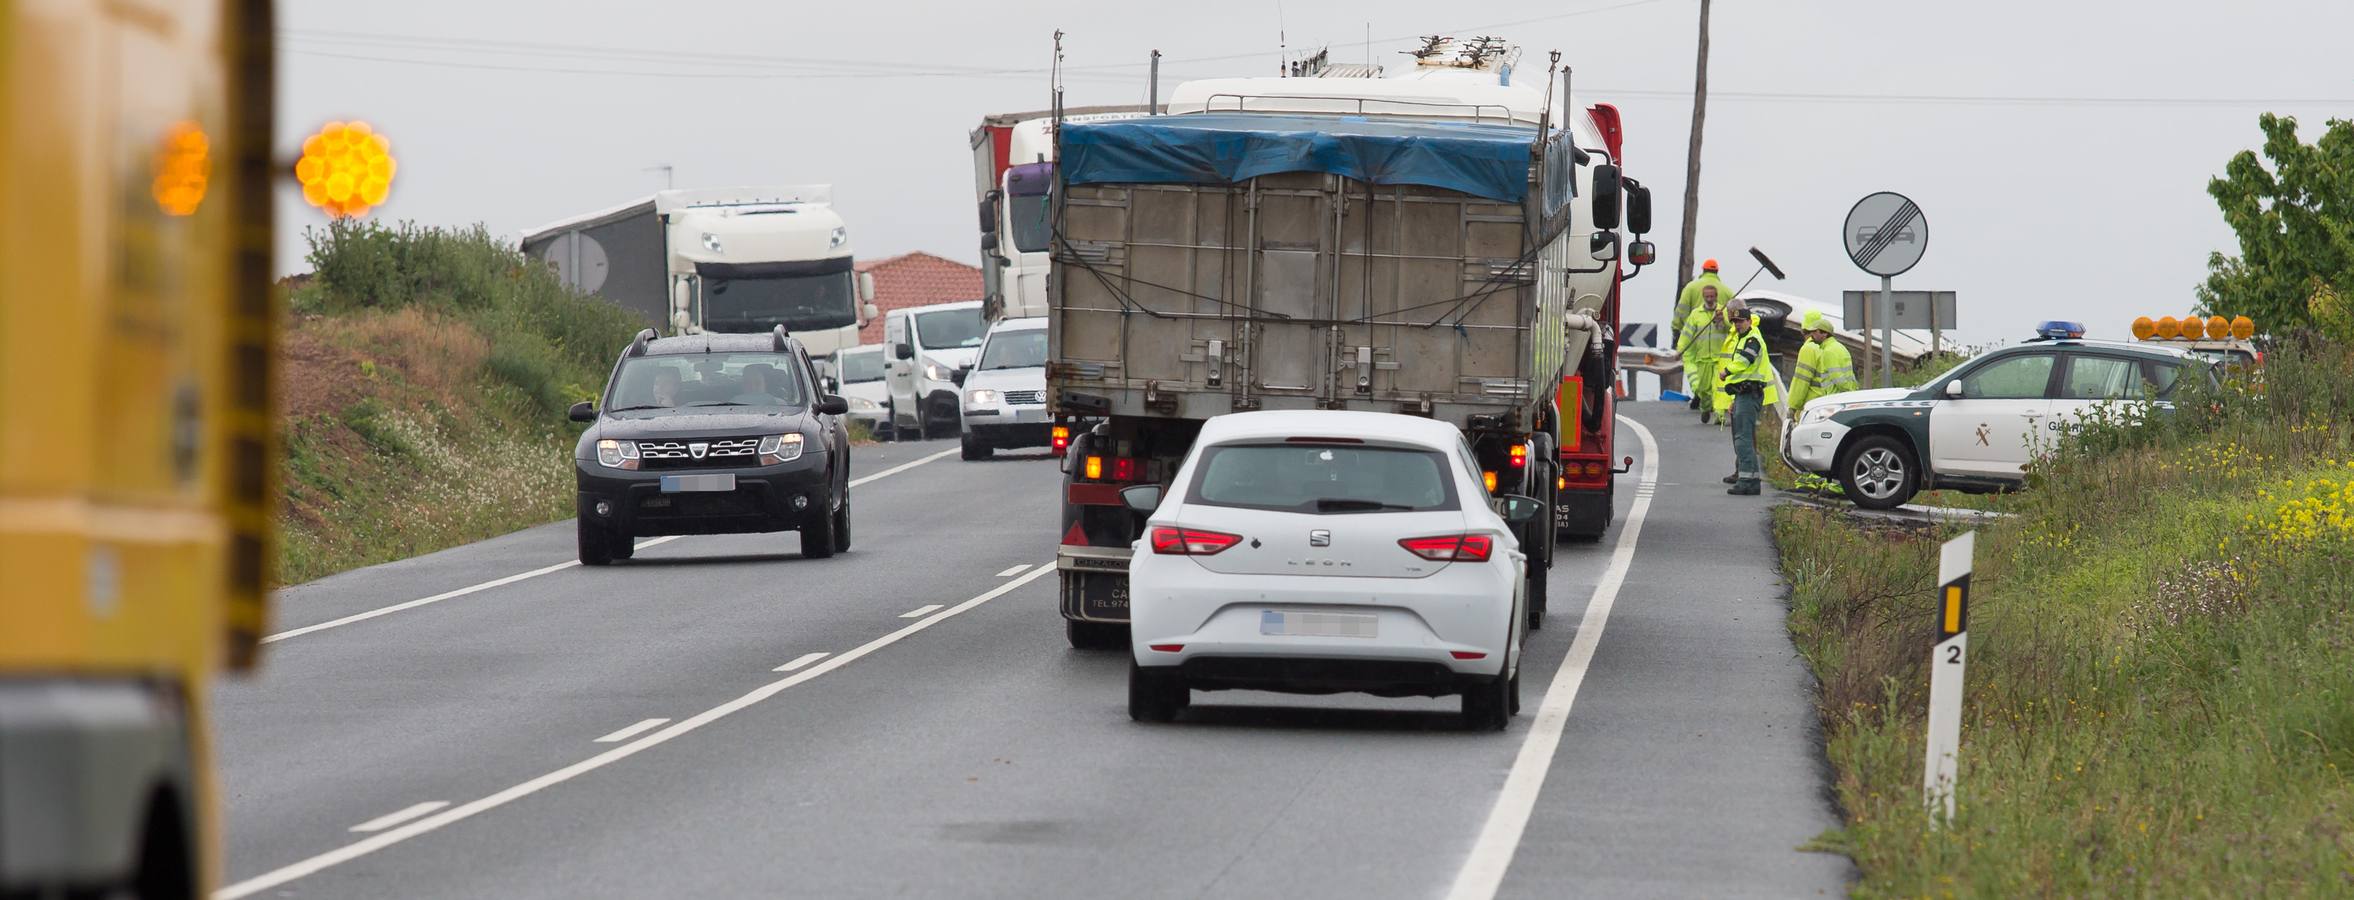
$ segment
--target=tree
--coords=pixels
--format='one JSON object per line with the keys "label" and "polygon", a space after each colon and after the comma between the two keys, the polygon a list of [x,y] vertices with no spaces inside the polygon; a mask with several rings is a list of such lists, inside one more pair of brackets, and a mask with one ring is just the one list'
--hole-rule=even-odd
{"label": "tree", "polygon": [[2245,315],[2256,321],[2260,331],[2277,334],[2330,322],[2324,331],[2343,331],[2345,306],[2339,297],[2354,293],[2354,121],[2330,119],[2324,134],[2312,145],[2298,140],[2296,119],[2266,113],[2258,121],[2266,137],[2261,151],[2271,164],[2269,170],[2254,151],[2242,151],[2229,161],[2224,176],[2210,180],[2208,190],[2237,236],[2239,255],[2210,254],[2208,277],[2197,293],[2203,313],[2228,316]]}

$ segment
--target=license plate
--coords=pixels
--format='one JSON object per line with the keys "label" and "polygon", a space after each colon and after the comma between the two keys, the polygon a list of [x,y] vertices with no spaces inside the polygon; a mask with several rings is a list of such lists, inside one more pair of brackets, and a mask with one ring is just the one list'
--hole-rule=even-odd
{"label": "license plate", "polygon": [[731,473],[722,474],[666,475],[661,478],[661,490],[665,493],[706,492],[724,492],[736,490],[736,476]]}
{"label": "license plate", "polygon": [[1262,614],[1261,631],[1263,635],[1362,638],[1377,638],[1378,616],[1366,614],[1330,613],[1264,610]]}
{"label": "license plate", "polygon": [[1123,574],[1082,574],[1080,586],[1083,611],[1089,616],[1103,619],[1124,620],[1129,617],[1129,605],[1128,580]]}

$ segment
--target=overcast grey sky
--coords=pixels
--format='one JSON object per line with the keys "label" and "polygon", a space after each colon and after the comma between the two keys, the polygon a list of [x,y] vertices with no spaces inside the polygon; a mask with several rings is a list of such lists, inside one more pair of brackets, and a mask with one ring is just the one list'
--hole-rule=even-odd
{"label": "overcast grey sky", "polygon": [[[1163,81],[1276,71],[1279,31],[1295,54],[1329,44],[1338,60],[1373,59],[1396,66],[1409,34],[1499,34],[1525,47],[1532,70],[1551,48],[1575,66],[1580,102],[1616,102],[1626,115],[1630,172],[1654,188],[1662,265],[1632,283],[1627,322],[1661,321],[1673,287],[1698,0],[1564,0],[1548,3],[1333,0],[1048,3],[778,2],[555,2],[416,0],[395,4],[320,0],[282,5],[281,146],[287,159],[322,121],[364,117],[390,138],[401,171],[379,218],[442,225],[481,223],[511,241],[521,228],[644,196],[664,183],[652,166],[673,165],[678,187],[829,181],[862,257],[921,250],[969,262],[978,259],[967,134],[984,113],[1045,108],[1049,88],[1044,69],[1054,28],[1066,31],[1068,103],[1141,103],[1148,50],[1164,51]],[[1698,244],[1737,283],[1752,271],[1744,250],[1759,245],[1790,274],[1781,289],[1835,303],[1841,290],[1877,287],[1844,257],[1837,229],[1854,200],[1877,189],[1909,193],[1931,220],[1928,255],[1897,287],[1960,291],[1964,340],[2018,339],[2040,318],[2082,318],[2100,336],[2122,337],[2133,315],[2188,312],[2208,254],[2232,243],[2204,187],[2234,152],[2257,144],[2260,111],[2296,115],[2309,141],[2331,116],[2354,117],[2354,66],[2331,48],[2354,28],[2354,4],[2339,0],[2263,0],[2210,4],[2070,0],[1903,3],[1867,0],[1717,0]],[[288,180],[281,197],[283,271],[305,270],[301,226],[320,222]]]}

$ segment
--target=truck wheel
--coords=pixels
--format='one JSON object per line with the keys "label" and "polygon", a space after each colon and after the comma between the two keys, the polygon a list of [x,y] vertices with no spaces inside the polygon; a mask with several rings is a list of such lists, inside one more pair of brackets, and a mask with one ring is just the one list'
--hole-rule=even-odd
{"label": "truck wheel", "polygon": [[1173,667],[1157,667],[1149,669],[1136,664],[1132,659],[1129,677],[1129,712],[1132,720],[1140,722],[1167,723],[1171,721],[1190,704],[1190,689]]}
{"label": "truck wheel", "polygon": [[593,523],[585,516],[576,517],[578,560],[584,566],[607,566],[613,561],[613,537],[610,530]]}
{"label": "truck wheel", "polygon": [[1859,507],[1876,510],[1893,508],[1907,502],[1916,491],[1919,483],[1919,465],[1911,451],[1897,438],[1882,434],[1864,437],[1841,454],[1837,472],[1844,491]]}
{"label": "truck wheel", "polygon": [[159,792],[149,804],[133,886],[134,895],[142,898],[189,897],[197,894],[194,860],[195,854],[178,806],[164,792]]}
{"label": "truck wheel", "polygon": [[1073,648],[1083,650],[1106,650],[1127,648],[1130,642],[1126,626],[1121,624],[1092,622],[1066,618],[1066,634],[1068,641]]}
{"label": "truck wheel", "polygon": [[990,459],[993,454],[993,448],[982,442],[972,435],[966,434],[961,436],[961,459],[969,461]]}
{"label": "truck wheel", "polygon": [[[807,559],[821,559],[830,557],[835,553],[837,516],[830,512],[819,515],[815,521],[802,525],[800,529],[801,556]],[[833,498],[827,497],[822,501],[830,506]]]}

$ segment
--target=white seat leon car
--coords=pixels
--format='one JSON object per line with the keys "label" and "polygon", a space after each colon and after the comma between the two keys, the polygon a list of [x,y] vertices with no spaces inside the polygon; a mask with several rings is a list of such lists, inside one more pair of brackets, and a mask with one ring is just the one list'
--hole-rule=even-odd
{"label": "white seat leon car", "polygon": [[1133,486],[1122,494],[1130,507],[1151,513],[1130,565],[1132,653],[1129,712],[1138,721],[1169,721],[1189,704],[1192,690],[1252,689],[1315,694],[1362,692],[1388,697],[1461,695],[1466,726],[1500,730],[1517,711],[1519,651],[1525,626],[1524,559],[1509,524],[1541,513],[1541,503],[1526,497],[1488,498],[1475,456],[1453,426],[1404,415],[1334,411],[1270,411],[1226,415],[1209,419],[1170,485]]}

